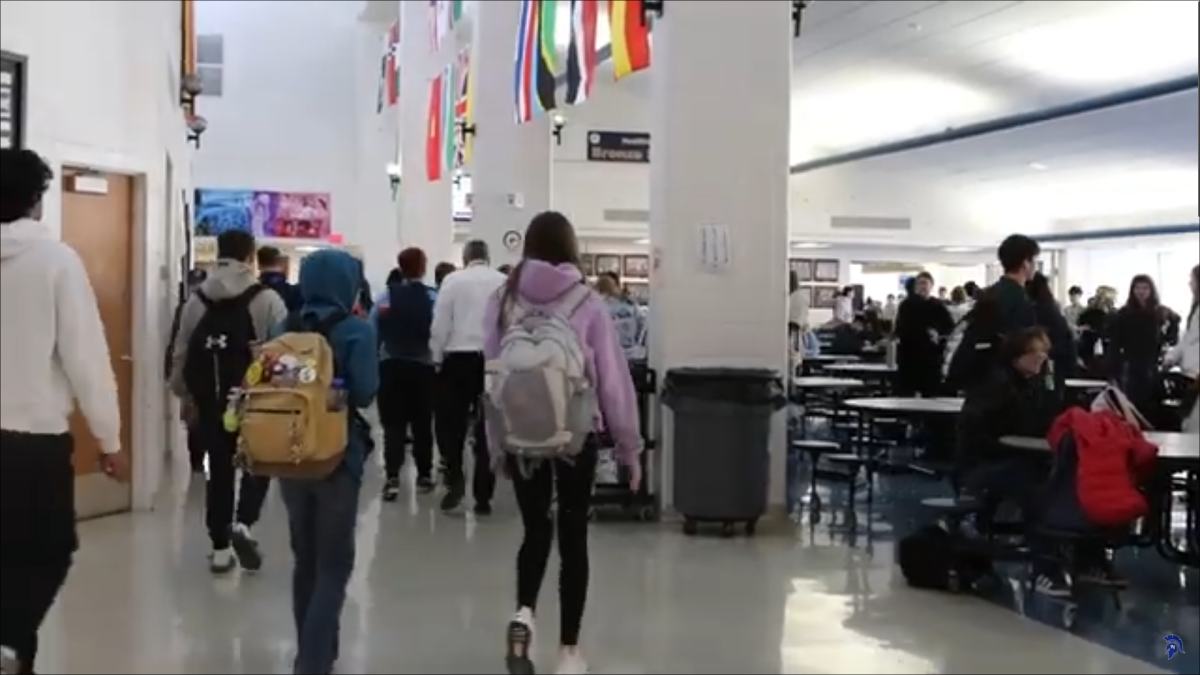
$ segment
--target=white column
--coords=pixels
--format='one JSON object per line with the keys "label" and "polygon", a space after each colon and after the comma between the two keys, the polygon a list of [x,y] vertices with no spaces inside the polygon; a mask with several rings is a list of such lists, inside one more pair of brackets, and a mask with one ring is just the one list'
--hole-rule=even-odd
{"label": "white column", "polygon": [[473,106],[476,129],[471,170],[473,195],[472,239],[482,239],[488,243],[494,264],[514,263],[520,257],[520,247],[508,251],[503,243],[507,232],[523,234],[532,216],[551,207],[552,140],[550,116],[544,115],[524,124],[516,123],[514,91],[514,61],[521,3],[517,0],[489,0],[475,3],[474,32],[471,76],[475,78]]}
{"label": "white column", "polygon": [[[669,368],[695,366],[747,367],[786,371],[786,316],[789,201],[788,168],[793,33],[790,2],[760,0],[752,2],[667,2],[665,16],[655,23],[651,107],[652,160],[650,173],[651,241],[658,268],[652,274],[651,334],[652,363],[662,377]],[[773,427],[770,498],[773,507],[784,504],[786,455],[784,414],[779,414]],[[707,226],[727,227],[730,260],[724,269],[705,268],[700,251],[701,230]],[[669,422],[665,426],[663,498],[672,500]]]}
{"label": "white column", "polygon": [[[451,261],[454,244],[451,191],[453,174],[451,170],[444,170],[438,182],[427,181],[426,160],[430,83],[457,54],[457,46],[453,39],[447,39],[438,54],[431,51],[428,23],[429,3],[416,0],[400,0],[401,51],[400,116],[401,169],[402,181],[398,197],[400,243],[402,247],[418,246],[428,255],[430,279],[435,263],[445,260]],[[451,82],[442,85],[455,87],[457,83]]]}
{"label": "white column", "polygon": [[355,221],[346,243],[362,248],[366,276],[373,289],[381,289],[389,272],[395,265],[396,254],[400,249],[398,201],[392,196],[387,169],[388,165],[396,161],[399,138],[399,108],[387,107],[378,112],[376,105],[379,83],[379,72],[384,40],[391,21],[360,21],[358,28],[358,98],[356,102],[357,124],[357,155]]}

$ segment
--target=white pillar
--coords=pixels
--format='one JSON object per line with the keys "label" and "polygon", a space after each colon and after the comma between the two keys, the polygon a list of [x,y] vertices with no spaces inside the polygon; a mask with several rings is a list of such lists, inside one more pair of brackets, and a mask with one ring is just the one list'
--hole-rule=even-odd
{"label": "white pillar", "polygon": [[[722,366],[787,370],[786,317],[789,200],[788,167],[793,33],[790,2],[760,0],[752,2],[667,2],[665,16],[655,23],[652,75],[651,136],[654,151],[650,171],[651,241],[658,268],[652,273],[651,318],[652,363],[662,377],[673,367]],[[785,417],[781,412],[773,425],[770,501],[774,507],[785,504]],[[722,269],[705,269],[700,252],[701,230],[708,225],[728,229],[729,265]],[[669,422],[665,426],[663,498],[672,500]]]}
{"label": "white pillar", "polygon": [[[428,23],[429,3],[415,0],[400,0],[401,51],[400,68],[400,115],[401,171],[402,181],[398,197],[400,243],[402,247],[416,246],[424,250],[429,260],[429,278],[436,263],[444,260],[451,261],[454,243],[452,208],[452,169],[443,170],[441,180],[434,182],[427,181],[426,164],[430,83],[456,56],[457,46],[452,38],[447,39],[438,53],[431,51]],[[458,86],[454,81],[442,86]]]}
{"label": "white pillar", "polygon": [[507,250],[503,242],[508,231],[523,234],[532,216],[551,207],[552,137],[550,115],[543,115],[524,125],[516,122],[514,90],[514,62],[521,4],[518,0],[488,0],[475,3],[473,51],[471,65],[475,88],[473,101],[476,130],[472,160],[473,218],[471,224],[471,238],[487,241],[495,265],[517,262],[521,249]]}

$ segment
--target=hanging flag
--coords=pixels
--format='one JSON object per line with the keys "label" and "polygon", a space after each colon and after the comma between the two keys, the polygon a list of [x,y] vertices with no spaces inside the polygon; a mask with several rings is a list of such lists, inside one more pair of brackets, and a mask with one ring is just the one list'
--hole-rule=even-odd
{"label": "hanging flag", "polygon": [[437,0],[436,17],[437,15],[437,31],[435,52],[440,52],[442,47],[453,34],[453,5],[452,0]]}
{"label": "hanging flag", "polygon": [[456,70],[457,82],[457,98],[455,102],[454,112],[456,121],[456,141],[457,145],[454,162],[454,168],[461,168],[466,165],[470,136],[465,133],[465,128],[470,126],[471,109],[470,102],[471,87],[470,68],[470,48],[465,48],[459,52]]}
{"label": "hanging flag", "polygon": [[457,148],[457,123],[456,107],[458,96],[456,69],[456,64],[452,62],[444,67],[442,78],[443,83],[442,99],[442,155],[442,174],[452,176],[454,167]]}
{"label": "hanging flag", "polygon": [[443,116],[442,108],[443,100],[443,87],[442,76],[438,75],[431,81],[430,88],[427,121],[426,156],[426,163],[427,181],[434,182],[441,180],[441,175],[443,144],[442,136]]}
{"label": "hanging flag", "polygon": [[[474,112],[474,97],[477,78],[473,77],[470,72],[470,47],[464,49],[460,57],[460,65],[463,73],[460,78],[461,87],[464,91],[463,96],[462,114],[463,126],[473,128],[475,119]],[[468,166],[473,156],[473,136],[463,133],[461,140],[461,147],[460,151],[461,157],[460,166]]]}
{"label": "hanging flag", "polygon": [[649,28],[644,19],[643,1],[639,0],[609,0],[609,13],[612,59],[615,77],[618,80],[633,73],[649,68],[651,59]]}
{"label": "hanging flag", "polygon": [[515,64],[515,78],[516,119],[520,123],[530,121],[535,113],[556,110],[555,56],[554,25],[556,21],[557,0],[522,0]]}
{"label": "hanging flag", "polygon": [[456,26],[461,23],[463,15],[464,5],[463,0],[452,0],[452,7],[451,18],[454,25]]}
{"label": "hanging flag", "polygon": [[440,51],[440,39],[439,20],[440,0],[428,0],[427,19],[427,24],[429,36],[430,51],[433,53]]}
{"label": "hanging flag", "polygon": [[399,100],[399,21],[393,22],[383,38],[383,53],[381,59],[380,75],[377,100],[377,113],[381,112],[386,107],[396,106]]}
{"label": "hanging flag", "polygon": [[572,105],[578,105],[584,102],[591,94],[597,59],[596,35],[599,12],[599,0],[571,0],[571,26],[566,68],[567,82],[567,102]]}

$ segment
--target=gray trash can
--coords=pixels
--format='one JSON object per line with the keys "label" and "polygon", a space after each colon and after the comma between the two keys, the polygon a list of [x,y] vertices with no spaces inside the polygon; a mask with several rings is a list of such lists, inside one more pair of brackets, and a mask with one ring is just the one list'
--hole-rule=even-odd
{"label": "gray trash can", "polygon": [[757,521],[767,510],[770,476],[770,441],[772,416],[787,403],[780,373],[763,369],[707,368],[681,368],[667,371],[661,401],[673,412],[673,494],[675,507],[684,518],[684,533],[695,534],[701,523],[720,523],[723,535],[732,536],[736,524],[745,524],[747,534],[753,534]]}

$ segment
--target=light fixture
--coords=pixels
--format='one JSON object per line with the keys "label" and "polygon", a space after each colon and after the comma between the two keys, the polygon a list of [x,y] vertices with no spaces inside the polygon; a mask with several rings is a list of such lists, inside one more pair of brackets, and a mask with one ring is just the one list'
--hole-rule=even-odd
{"label": "light fixture", "polygon": [[567,121],[565,116],[558,112],[554,112],[551,119],[552,123],[552,135],[555,140],[556,145],[561,146],[562,144],[562,133]]}
{"label": "light fixture", "polygon": [[1037,162],[1032,162],[1028,165],[1030,169],[1037,171],[1046,171],[1049,167],[1043,163]]}
{"label": "light fixture", "polygon": [[196,115],[190,115],[187,120],[187,124],[188,132],[187,141],[193,144],[196,149],[199,149],[201,136],[207,130],[208,124],[206,118]]}
{"label": "light fixture", "polygon": [[400,186],[401,180],[401,166],[397,163],[393,162],[388,164],[386,167],[386,171],[391,189],[394,191]]}
{"label": "light fixture", "polygon": [[978,253],[980,249],[974,247],[954,246],[948,246],[940,249],[942,253],[957,254]]}
{"label": "light fixture", "polygon": [[643,238],[635,241],[636,244],[641,245],[649,245],[652,241],[648,238]]}
{"label": "light fixture", "polygon": [[802,250],[813,250],[830,248],[829,244],[814,242],[792,242],[790,248]]}
{"label": "light fixture", "polygon": [[181,106],[189,107],[193,105],[196,97],[203,93],[203,83],[199,76],[194,73],[190,73],[183,76],[180,87],[180,102]]}

